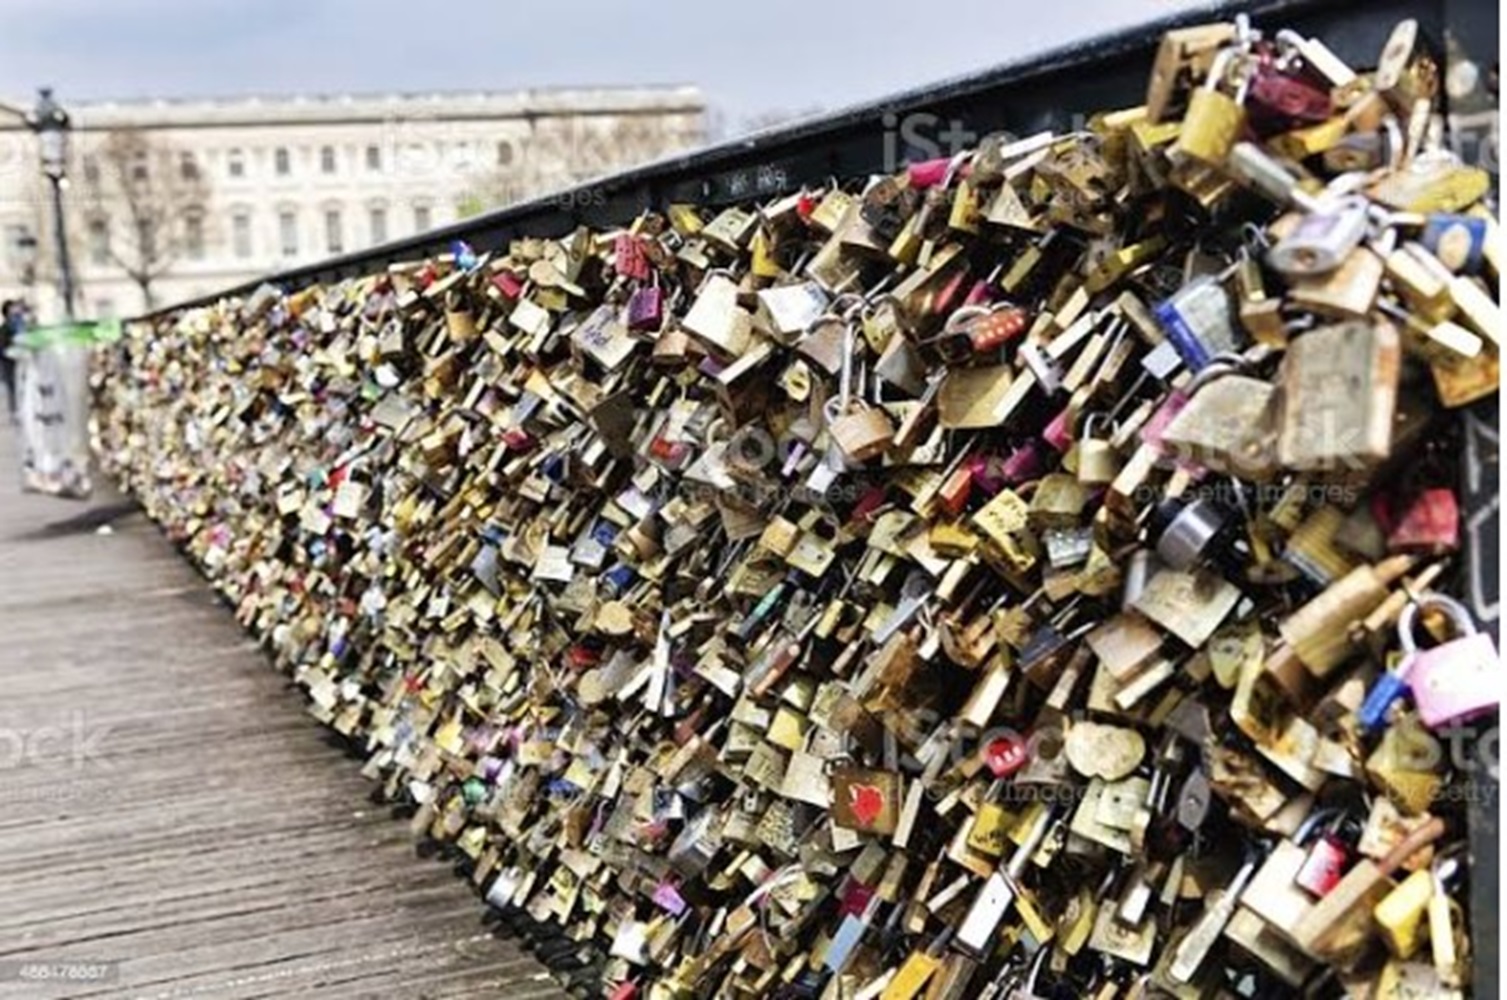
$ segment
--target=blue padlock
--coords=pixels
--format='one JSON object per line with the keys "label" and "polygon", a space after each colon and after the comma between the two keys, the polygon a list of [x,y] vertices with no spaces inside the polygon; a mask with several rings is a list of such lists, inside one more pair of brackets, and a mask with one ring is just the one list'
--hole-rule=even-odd
{"label": "blue padlock", "polygon": [[1395,666],[1384,672],[1368,692],[1358,713],[1358,721],[1363,732],[1373,731],[1383,724],[1391,707],[1407,690],[1407,672],[1411,667],[1413,658],[1412,654],[1404,653]]}
{"label": "blue padlock", "polygon": [[636,575],[632,567],[622,564],[618,564],[602,574],[601,583],[609,599],[624,593],[632,583]]}
{"label": "blue padlock", "polygon": [[474,250],[467,242],[456,240],[451,243],[451,252],[454,257],[457,266],[464,271],[474,270],[479,264],[479,259]]}
{"label": "blue padlock", "polygon": [[1435,212],[1427,217],[1422,234],[1422,242],[1451,272],[1471,274],[1479,270],[1484,251],[1487,232],[1485,220],[1471,216]]}
{"label": "blue padlock", "polygon": [[1155,305],[1152,312],[1167,334],[1167,338],[1189,369],[1195,373],[1204,367],[1218,354],[1237,352],[1245,346],[1245,338],[1232,321],[1229,294],[1213,276],[1204,275],[1196,278],[1169,298]]}

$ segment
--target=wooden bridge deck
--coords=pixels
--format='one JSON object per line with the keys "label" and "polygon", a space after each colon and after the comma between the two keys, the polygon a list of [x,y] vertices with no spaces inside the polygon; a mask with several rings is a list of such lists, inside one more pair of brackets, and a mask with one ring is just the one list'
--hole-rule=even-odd
{"label": "wooden bridge deck", "polygon": [[101,535],[89,521],[122,513],[119,498],[100,493],[88,504],[19,493],[15,432],[0,427],[0,998],[115,997],[216,1000],[259,997],[384,998],[565,997],[534,959],[481,926],[482,905],[447,865],[417,857],[406,825],[366,799],[371,787],[352,760],[324,740],[320,727],[194,571],[138,512],[124,513]]}

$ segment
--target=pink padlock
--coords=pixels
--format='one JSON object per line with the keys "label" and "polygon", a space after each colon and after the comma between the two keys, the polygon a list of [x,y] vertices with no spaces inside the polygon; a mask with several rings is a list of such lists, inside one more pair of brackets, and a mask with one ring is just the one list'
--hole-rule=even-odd
{"label": "pink padlock", "polygon": [[[1405,677],[1422,722],[1432,730],[1468,720],[1499,707],[1500,663],[1494,643],[1489,635],[1477,632],[1469,612],[1460,602],[1444,595],[1430,592],[1404,608],[1399,618],[1398,627],[1405,668]],[[1418,650],[1414,633],[1418,614],[1427,607],[1443,610],[1459,636],[1434,648]]]}
{"label": "pink padlock", "polygon": [[1164,450],[1163,436],[1167,427],[1188,403],[1191,397],[1189,393],[1179,389],[1174,389],[1168,393],[1165,399],[1140,429],[1139,434],[1141,442],[1160,453]]}
{"label": "pink padlock", "polygon": [[906,169],[908,183],[913,188],[921,190],[943,183],[948,179],[953,166],[953,159],[948,156],[909,164]]}
{"label": "pink padlock", "polygon": [[1069,405],[1061,411],[1046,425],[1041,434],[1041,438],[1056,451],[1063,454],[1070,448],[1073,442],[1072,428],[1072,409]]}
{"label": "pink padlock", "polygon": [[1014,487],[1031,480],[1040,478],[1047,471],[1041,447],[1034,441],[1028,440],[1015,449],[1005,458],[1000,467],[1001,484],[992,491],[996,493],[1006,486]]}
{"label": "pink padlock", "polygon": [[664,300],[663,290],[656,284],[640,287],[634,290],[627,303],[626,308],[625,324],[629,330],[639,332],[659,330],[662,324]]}

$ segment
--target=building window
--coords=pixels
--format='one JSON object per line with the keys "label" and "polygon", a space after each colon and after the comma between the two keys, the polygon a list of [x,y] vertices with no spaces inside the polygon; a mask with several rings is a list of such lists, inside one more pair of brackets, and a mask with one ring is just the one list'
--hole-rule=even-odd
{"label": "building window", "polygon": [[432,168],[432,163],[428,147],[421,143],[407,143],[397,154],[397,168],[404,172],[420,173]]}
{"label": "building window", "polygon": [[291,172],[291,163],[289,150],[285,147],[277,147],[274,152],[274,169],[276,174],[280,176],[288,176]]}
{"label": "building window", "polygon": [[233,178],[240,178],[245,176],[245,163],[244,154],[241,149],[230,149],[227,155],[227,171],[229,176]]}
{"label": "building window", "polygon": [[426,205],[418,205],[414,207],[414,227],[416,232],[425,232],[432,228],[432,215],[430,207]]}
{"label": "building window", "polygon": [[186,181],[195,181],[199,179],[200,173],[198,164],[192,152],[183,152],[180,157],[180,177]]}
{"label": "building window", "polygon": [[232,217],[232,234],[233,252],[236,257],[242,259],[250,258],[252,254],[251,220],[249,214],[243,211],[235,213]]}
{"label": "building window", "polygon": [[93,156],[86,156],[83,160],[83,173],[85,181],[92,185],[98,185],[100,182],[100,167],[98,159]]}
{"label": "building window", "polygon": [[192,261],[203,261],[205,254],[204,218],[202,211],[196,210],[191,210],[184,215],[184,251],[187,258]]}
{"label": "building window", "polygon": [[133,182],[138,183],[147,183],[149,176],[149,168],[148,153],[144,150],[139,150],[133,154],[130,170],[130,175]]}
{"label": "building window", "polygon": [[96,217],[89,220],[87,230],[90,263],[97,266],[107,266],[110,262],[110,233],[108,220],[103,217]]}
{"label": "building window", "polygon": [[377,145],[368,145],[365,150],[365,158],[366,170],[376,172],[382,170],[382,161],[381,148]]}
{"label": "building window", "polygon": [[333,146],[322,146],[320,152],[320,161],[322,174],[335,174],[337,169],[336,151]]}
{"label": "building window", "polygon": [[497,142],[497,165],[501,167],[506,167],[512,164],[514,157],[514,149],[512,143],[505,140]]}
{"label": "building window", "polygon": [[378,244],[386,242],[388,238],[387,227],[387,213],[385,207],[372,207],[369,212],[369,224],[371,243]]}
{"label": "building window", "polygon": [[324,213],[327,251],[332,254],[338,254],[343,252],[343,229],[341,212],[337,209],[329,209]]}
{"label": "building window", "polygon": [[295,212],[289,210],[285,210],[279,213],[279,237],[282,256],[293,257],[298,255],[298,242],[297,219]]}

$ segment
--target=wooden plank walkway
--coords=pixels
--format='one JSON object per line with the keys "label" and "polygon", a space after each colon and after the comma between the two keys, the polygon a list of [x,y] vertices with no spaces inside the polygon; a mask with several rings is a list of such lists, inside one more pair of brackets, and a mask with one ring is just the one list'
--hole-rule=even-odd
{"label": "wooden plank walkway", "polygon": [[[358,774],[358,764],[330,744],[291,690],[204,583],[146,519],[106,492],[87,503],[20,494],[14,430],[0,427],[0,998],[127,997],[160,1000],[272,997],[377,998],[565,997],[534,958],[482,927],[483,905],[447,865],[417,857],[407,826],[367,799],[372,785]],[[19,978],[47,965],[56,974],[88,975],[94,970],[59,963],[108,963],[108,980],[43,983]],[[98,533],[93,522],[112,516],[110,534]]]}

